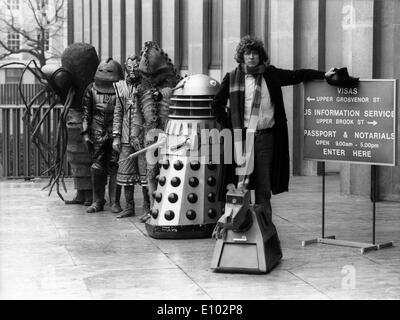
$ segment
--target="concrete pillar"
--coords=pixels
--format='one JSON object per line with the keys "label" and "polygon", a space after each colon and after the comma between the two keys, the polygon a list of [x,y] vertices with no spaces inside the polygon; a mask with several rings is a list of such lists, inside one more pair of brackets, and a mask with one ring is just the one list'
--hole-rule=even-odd
{"label": "concrete pillar", "polygon": [[109,49],[110,34],[109,33],[109,1],[107,0],[101,0],[101,15],[100,19],[101,23],[101,55],[100,60],[104,60],[110,57],[111,53]]}
{"label": "concrete pillar", "polygon": [[[374,0],[343,0],[342,13],[343,55],[343,63],[348,69],[350,74],[363,78],[373,78],[373,52]],[[352,165],[344,164],[341,170],[341,191],[347,194],[366,195],[370,195],[371,166],[367,165]]]}
{"label": "concrete pillar", "polygon": [[[374,11],[375,16],[374,43],[374,78],[378,78],[389,79],[393,78],[398,79],[400,78],[400,47],[400,40],[399,36],[400,30],[400,2],[396,0],[390,0],[388,1],[376,1]],[[378,179],[379,181],[378,190],[380,200],[400,201],[400,167],[382,167],[378,167]],[[400,160],[400,144],[398,141],[398,157]],[[400,105],[400,96],[397,94],[397,105]],[[400,123],[398,123],[399,132],[397,137],[400,137]],[[400,88],[398,83],[398,93]]]}
{"label": "concrete pillar", "polygon": [[142,0],[142,39],[143,43],[152,40],[158,42],[161,47],[160,38],[160,28],[159,24],[160,18],[159,14],[160,2],[157,0]]}
{"label": "concrete pillar", "polygon": [[188,37],[189,41],[188,64],[189,74],[207,74],[208,68],[209,41],[207,40],[208,22],[208,5],[207,0],[189,0],[189,24]]}
{"label": "concrete pillar", "polygon": [[325,46],[326,50],[325,53],[326,69],[333,67],[341,67],[343,64],[342,58],[343,46],[343,42],[342,25],[343,15],[342,11],[343,5],[343,0],[331,1],[327,0],[326,3],[326,23]]}
{"label": "concrete pillar", "polygon": [[92,0],[92,21],[91,25],[92,31],[92,39],[91,44],[95,47],[98,54],[100,54],[100,29],[99,8],[99,4],[100,0]]}
{"label": "concrete pillar", "polygon": [[[339,0],[331,1],[327,0],[329,1],[325,1],[326,10],[325,11],[325,40],[323,44],[325,47],[325,70],[328,70],[332,67],[339,67],[343,66],[342,57],[343,46],[342,23],[343,16],[342,12],[343,4],[343,0]],[[327,161],[326,164],[326,172],[340,172],[341,168],[341,164],[337,162],[331,162]]]}
{"label": "concrete pillar", "polygon": [[67,0],[67,19],[66,23],[67,33],[67,40],[66,38],[67,45],[74,43],[74,4],[73,0]]}
{"label": "concrete pillar", "polygon": [[83,42],[83,5],[82,0],[75,0],[73,4],[74,11],[73,15],[74,19],[74,42]]}
{"label": "concrete pillar", "polygon": [[86,43],[91,43],[91,26],[92,28],[91,18],[90,1],[86,1],[83,1],[83,41]]}
{"label": "concrete pillar", "polygon": [[[271,63],[279,68],[292,69],[294,68],[294,0],[270,0],[270,47]],[[288,121],[289,142],[289,146],[293,146],[293,86],[282,88],[283,95],[286,113]],[[293,149],[290,147],[291,171],[292,169]]]}
{"label": "concrete pillar", "polygon": [[250,19],[253,21],[250,21],[250,33],[261,39],[268,48],[269,11],[269,5],[268,1],[262,0],[252,0],[250,4],[252,5]]}
{"label": "concrete pillar", "polygon": [[125,38],[126,46],[126,56],[134,54],[139,54],[142,46],[141,35],[141,0],[127,0],[125,6],[126,4],[126,34]]}
{"label": "concrete pillar", "polygon": [[241,38],[247,32],[246,27],[245,17],[246,13],[245,6],[246,8],[246,1],[240,0],[223,0],[223,47],[222,49],[223,53],[223,57],[222,74],[225,75],[225,73],[231,71],[238,65],[234,59],[236,48]]}
{"label": "concrete pillar", "polygon": [[[306,68],[321,70],[325,70],[324,56],[325,54],[324,46],[325,28],[325,0],[308,0],[310,1],[295,2],[295,46],[294,51],[295,69]],[[318,162],[303,160],[304,137],[302,133],[304,129],[304,118],[303,114],[304,108],[304,92],[302,86],[295,86],[294,91],[293,130],[294,134],[293,141],[293,174],[306,175],[316,175],[318,170]]]}
{"label": "concrete pillar", "polygon": [[122,35],[121,18],[121,0],[113,0],[112,3],[112,33],[111,38],[113,50],[112,58],[117,61],[121,63],[122,54],[121,49],[122,42],[121,41],[123,34]]}
{"label": "concrete pillar", "polygon": [[163,48],[173,62],[176,67],[179,63],[179,0],[163,0],[161,3],[161,14],[162,18],[161,25],[161,41],[163,45]]}

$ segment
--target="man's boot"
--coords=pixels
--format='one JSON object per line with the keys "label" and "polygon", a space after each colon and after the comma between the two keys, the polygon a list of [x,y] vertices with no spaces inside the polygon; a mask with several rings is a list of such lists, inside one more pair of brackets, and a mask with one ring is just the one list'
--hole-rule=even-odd
{"label": "man's boot", "polygon": [[143,198],[143,212],[139,219],[142,222],[146,222],[150,217],[150,199],[149,195],[148,188],[143,186],[142,188]]}
{"label": "man's boot", "polygon": [[93,202],[91,206],[90,205],[86,211],[88,213],[90,213],[99,212],[104,210],[105,199],[104,198],[105,192],[105,188],[107,181],[107,175],[103,172],[98,172],[98,170],[94,169],[92,169],[92,176],[93,198]]}
{"label": "man's boot", "polygon": [[110,211],[113,213],[118,213],[122,211],[122,209],[120,205],[121,187],[120,185],[117,185],[116,180],[116,174],[115,174],[110,175],[108,190],[109,190],[110,206]]}
{"label": "man's boot", "polygon": [[77,190],[76,193],[75,197],[71,200],[66,200],[63,202],[67,205],[76,204],[84,204],[85,200],[85,190]]}
{"label": "man's boot", "polygon": [[135,215],[135,211],[134,194],[134,186],[125,186],[124,188],[126,203],[126,207],[123,211],[121,215],[117,216],[117,218],[124,218],[131,217]]}

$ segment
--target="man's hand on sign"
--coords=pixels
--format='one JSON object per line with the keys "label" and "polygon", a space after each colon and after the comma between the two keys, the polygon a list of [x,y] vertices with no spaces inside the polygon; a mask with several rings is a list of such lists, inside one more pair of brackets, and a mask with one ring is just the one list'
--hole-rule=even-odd
{"label": "man's hand on sign", "polygon": [[339,69],[335,68],[331,68],[329,71],[325,73],[325,78],[327,82],[331,85],[342,87],[354,87],[358,84],[359,80],[359,78],[351,77],[348,73],[348,71],[346,67],[344,67]]}
{"label": "man's hand on sign", "polygon": [[331,78],[335,73],[337,69],[338,68],[333,67],[329,69],[325,74],[325,78]]}

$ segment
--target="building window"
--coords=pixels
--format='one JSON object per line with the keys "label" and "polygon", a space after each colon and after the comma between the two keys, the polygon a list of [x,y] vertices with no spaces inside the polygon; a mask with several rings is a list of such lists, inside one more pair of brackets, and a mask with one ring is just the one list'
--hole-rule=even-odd
{"label": "building window", "polygon": [[7,0],[7,7],[11,10],[19,10],[19,0]]}
{"label": "building window", "polygon": [[20,50],[20,36],[19,34],[15,32],[9,31],[7,35],[7,45],[11,52],[12,51],[16,51]]}
{"label": "building window", "polygon": [[[49,30],[44,30],[44,49],[45,51],[49,51],[50,48],[49,44],[50,40],[49,34]],[[37,37],[38,42],[40,42],[42,37],[42,32],[38,30]]]}
{"label": "building window", "polygon": [[11,68],[9,69],[5,69],[5,79],[6,83],[19,83],[20,79],[22,75],[23,69],[15,69]]}
{"label": "building window", "polygon": [[37,2],[37,9],[40,10],[46,11],[48,9],[48,5],[49,1],[47,0],[40,0],[38,1]]}

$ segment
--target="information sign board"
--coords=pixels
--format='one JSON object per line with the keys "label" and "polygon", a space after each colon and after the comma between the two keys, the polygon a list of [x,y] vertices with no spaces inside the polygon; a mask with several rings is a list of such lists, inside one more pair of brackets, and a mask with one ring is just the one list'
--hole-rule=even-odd
{"label": "information sign board", "polygon": [[397,120],[396,97],[396,80],[361,80],[356,88],[344,88],[329,85],[326,81],[313,81],[305,84],[304,107],[304,158],[313,160],[364,163],[375,165],[395,166],[397,162]]}

